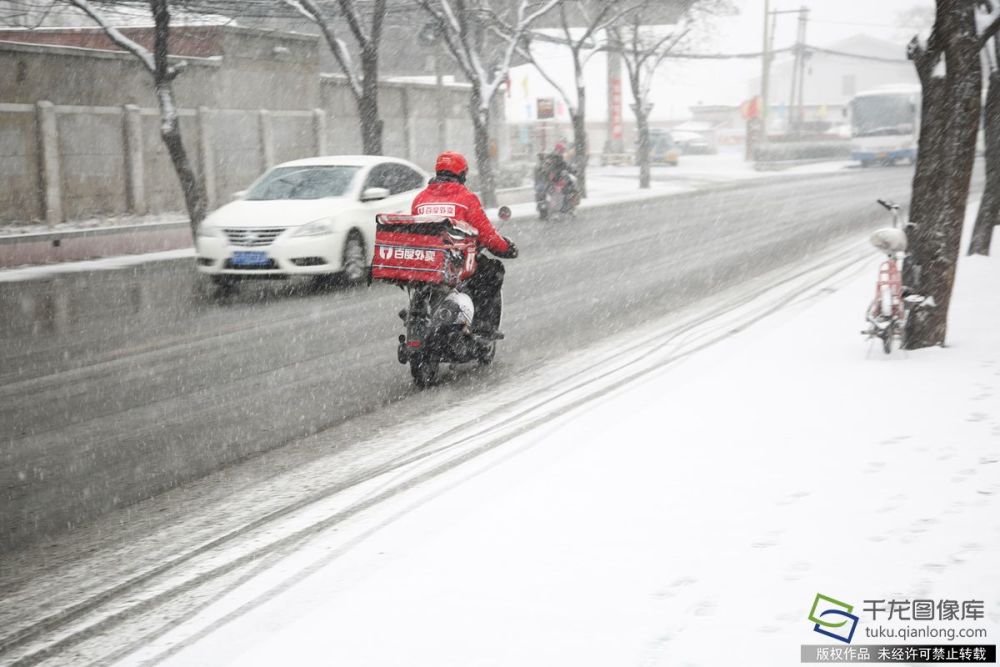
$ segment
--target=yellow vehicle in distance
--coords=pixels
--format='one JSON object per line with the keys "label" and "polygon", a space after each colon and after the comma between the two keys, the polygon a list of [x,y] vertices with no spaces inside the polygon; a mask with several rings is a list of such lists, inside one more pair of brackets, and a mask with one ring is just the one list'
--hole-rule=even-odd
{"label": "yellow vehicle in distance", "polygon": [[666,164],[672,166],[678,166],[679,162],[680,151],[670,132],[662,129],[650,129],[650,159],[652,164]]}

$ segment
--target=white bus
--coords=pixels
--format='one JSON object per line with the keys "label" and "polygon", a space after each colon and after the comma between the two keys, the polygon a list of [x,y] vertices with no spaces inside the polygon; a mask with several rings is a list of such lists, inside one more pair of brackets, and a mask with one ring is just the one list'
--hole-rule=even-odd
{"label": "white bus", "polygon": [[895,85],[882,87],[858,93],[850,103],[850,112],[852,135],[851,158],[866,166],[874,164],[891,164],[899,160],[906,160],[912,163],[916,160],[919,133],[920,117],[921,89],[919,85]]}

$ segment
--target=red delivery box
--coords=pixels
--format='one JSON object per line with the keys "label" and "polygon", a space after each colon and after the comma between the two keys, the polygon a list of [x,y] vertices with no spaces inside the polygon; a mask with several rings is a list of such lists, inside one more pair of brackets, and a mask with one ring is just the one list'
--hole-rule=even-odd
{"label": "red delivery box", "polygon": [[476,268],[476,230],[467,224],[437,215],[419,215],[377,214],[376,219],[376,236],[371,278],[398,284],[428,283],[454,285],[472,276]]}

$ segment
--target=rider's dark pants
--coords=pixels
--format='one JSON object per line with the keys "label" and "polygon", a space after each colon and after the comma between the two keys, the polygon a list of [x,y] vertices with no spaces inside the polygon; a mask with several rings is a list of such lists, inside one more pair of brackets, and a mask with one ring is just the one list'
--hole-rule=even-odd
{"label": "rider's dark pants", "polygon": [[499,260],[482,256],[478,261],[476,271],[471,279],[466,282],[465,289],[473,300],[475,311],[473,327],[489,324],[495,329],[499,328],[502,307],[501,292],[505,272],[504,265]]}

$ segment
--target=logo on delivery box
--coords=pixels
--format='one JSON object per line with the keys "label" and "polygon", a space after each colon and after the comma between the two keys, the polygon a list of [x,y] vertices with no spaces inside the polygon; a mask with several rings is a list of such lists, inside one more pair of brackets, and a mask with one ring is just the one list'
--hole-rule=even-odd
{"label": "logo on delivery box", "polygon": [[419,249],[384,246],[379,247],[379,255],[381,259],[386,260],[394,259],[396,260],[417,261],[434,262],[436,251]]}
{"label": "logo on delivery box", "polygon": [[423,204],[418,206],[418,213],[422,215],[439,215],[453,217],[456,215],[456,206],[453,204],[443,203],[445,204],[438,203],[436,204]]}

